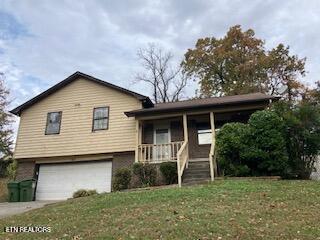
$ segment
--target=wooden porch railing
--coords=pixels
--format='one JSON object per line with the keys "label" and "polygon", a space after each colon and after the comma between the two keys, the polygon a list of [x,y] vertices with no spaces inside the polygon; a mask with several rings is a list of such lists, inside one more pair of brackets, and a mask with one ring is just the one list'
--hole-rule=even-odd
{"label": "wooden porch railing", "polygon": [[187,165],[188,160],[189,156],[188,149],[188,141],[185,141],[181,147],[177,154],[177,163],[178,181],[179,187],[181,187],[182,180],[182,176],[185,168]]}
{"label": "wooden porch railing", "polygon": [[178,142],[173,142],[165,144],[140,144],[138,147],[138,161],[144,163],[158,163],[170,161],[177,161],[177,157],[179,150],[183,144],[185,142],[181,141],[176,141]]}

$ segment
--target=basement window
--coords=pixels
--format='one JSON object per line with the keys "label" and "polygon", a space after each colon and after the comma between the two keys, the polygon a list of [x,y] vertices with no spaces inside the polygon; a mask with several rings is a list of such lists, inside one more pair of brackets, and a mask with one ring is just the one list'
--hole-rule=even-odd
{"label": "basement window", "polygon": [[61,120],[62,112],[49,112],[47,115],[46,131],[45,132],[46,135],[55,134],[59,134],[60,132]]}
{"label": "basement window", "polygon": [[93,113],[93,122],[92,131],[100,130],[104,130],[108,129],[109,117],[109,107],[97,107],[99,108],[94,108]]}

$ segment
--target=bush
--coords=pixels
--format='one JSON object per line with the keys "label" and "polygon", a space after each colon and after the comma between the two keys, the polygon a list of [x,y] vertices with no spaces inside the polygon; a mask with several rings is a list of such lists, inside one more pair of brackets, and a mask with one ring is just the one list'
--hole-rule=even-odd
{"label": "bush", "polygon": [[7,173],[6,174],[9,179],[10,180],[14,180],[16,176],[17,166],[17,162],[18,161],[14,160],[7,166],[7,171],[6,171]]}
{"label": "bush", "polygon": [[220,130],[217,135],[218,164],[222,175],[231,176],[247,176],[248,174],[245,170],[240,170],[245,162],[243,155],[247,148],[246,142],[248,134],[249,134],[249,130],[247,125],[242,123],[226,123]]}
{"label": "bush", "polygon": [[283,176],[287,175],[288,165],[288,157],[285,140],[283,136],[284,124],[281,118],[275,113],[269,110],[265,110],[263,111],[258,111],[252,114],[248,122],[250,128],[247,144],[248,144],[247,149],[243,154],[247,164],[252,170],[254,175],[278,175]]}
{"label": "bush", "polygon": [[137,176],[138,176],[140,183],[143,186],[154,186],[156,181],[157,172],[155,166],[150,164],[136,163],[133,166],[133,173]]}
{"label": "bush", "polygon": [[73,198],[85,197],[87,196],[96,195],[97,193],[97,191],[95,190],[90,190],[80,189],[73,193]]}
{"label": "bush", "polygon": [[129,185],[131,180],[132,174],[130,169],[128,168],[118,168],[116,172],[114,177],[113,184],[113,189],[117,191],[130,188],[129,187]]}
{"label": "bush", "polygon": [[228,171],[231,171],[226,173],[228,174],[225,175],[231,175],[237,177],[241,177],[250,176],[251,174],[251,169],[246,165],[237,165],[235,166],[232,164],[231,163],[228,169]]}
{"label": "bush", "polygon": [[177,176],[178,178],[177,171],[177,164],[174,162],[164,162],[160,164],[160,170],[165,180],[166,184],[172,184],[177,183]]}
{"label": "bush", "polygon": [[218,164],[223,175],[230,176],[254,176],[275,175],[286,176],[288,169],[288,157],[285,140],[283,136],[284,126],[282,119],[276,114],[268,109],[263,111],[259,111],[252,114],[247,124],[237,123],[229,123],[224,125],[219,132],[217,136]]}

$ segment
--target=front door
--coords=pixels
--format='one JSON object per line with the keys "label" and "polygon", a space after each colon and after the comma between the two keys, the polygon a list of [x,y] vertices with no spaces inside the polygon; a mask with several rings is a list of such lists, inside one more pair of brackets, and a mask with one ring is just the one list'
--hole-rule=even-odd
{"label": "front door", "polygon": [[171,142],[170,135],[170,131],[169,127],[159,127],[154,129],[154,144],[155,144],[153,153],[156,159],[156,161],[169,161],[170,159],[171,151],[169,142],[170,143]]}

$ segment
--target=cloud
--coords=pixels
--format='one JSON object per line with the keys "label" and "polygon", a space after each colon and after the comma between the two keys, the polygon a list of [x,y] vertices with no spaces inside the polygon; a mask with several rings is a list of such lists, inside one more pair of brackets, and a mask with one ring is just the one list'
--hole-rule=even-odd
{"label": "cloud", "polygon": [[[79,70],[122,86],[144,93],[141,86],[131,84],[135,74],[140,68],[136,54],[137,49],[144,46],[149,42],[155,42],[174,52],[178,63],[188,48],[192,48],[198,38],[209,36],[222,37],[231,25],[241,24],[244,29],[251,28],[255,30],[258,37],[265,39],[269,48],[281,42],[290,45],[293,53],[297,54],[301,57],[307,57],[307,69],[309,73],[304,81],[311,83],[319,78],[320,60],[317,51],[320,40],[320,33],[316,30],[320,23],[320,2],[315,0],[305,2],[289,0],[284,1],[268,0],[249,0],[245,1],[235,0],[226,1],[220,0],[213,1],[197,0],[178,0],[174,1],[166,0],[144,1],[140,0],[112,1],[95,0],[91,1],[77,1],[73,0],[61,1],[44,0],[36,3],[31,0],[21,1],[15,0],[11,1],[1,0],[0,5],[0,27],[5,30],[0,33],[0,61],[1,69],[5,68],[10,87],[15,100],[14,104],[22,103],[36,93],[45,89],[60,81],[75,71]],[[193,93],[193,83],[188,93]]]}
{"label": "cloud", "polygon": [[16,21],[16,19],[11,15],[5,12],[1,11],[0,12],[0,20],[1,18],[0,25],[0,39],[5,40],[15,39],[21,35],[23,35],[27,34],[26,28],[20,23]]}

